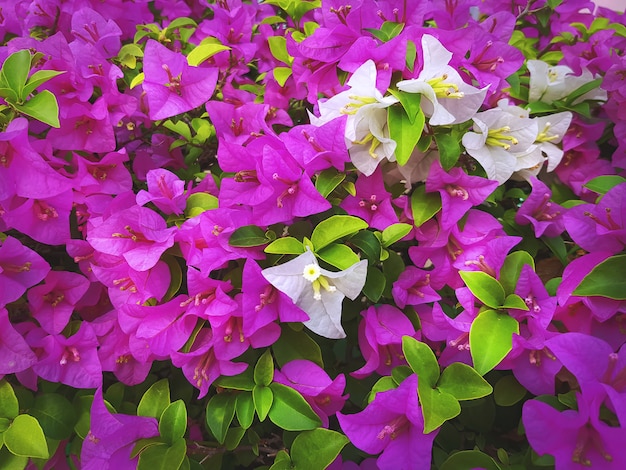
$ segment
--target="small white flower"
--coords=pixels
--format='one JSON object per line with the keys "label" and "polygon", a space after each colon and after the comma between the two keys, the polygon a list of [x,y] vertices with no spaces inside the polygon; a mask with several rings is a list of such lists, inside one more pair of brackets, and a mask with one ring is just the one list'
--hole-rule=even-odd
{"label": "small white flower", "polygon": [[478,89],[464,82],[456,70],[448,65],[453,55],[434,37],[430,35],[423,35],[422,40],[422,48],[424,64],[423,69],[416,79],[404,80],[397,83],[397,88],[402,91],[412,93],[420,93],[426,100],[421,100],[421,106],[431,125],[447,125],[465,122],[472,118],[483,103],[488,87]]}
{"label": "small white flower", "polygon": [[342,338],[346,336],[341,324],[342,303],[345,296],[353,300],[360,294],[365,283],[367,272],[367,261],[363,260],[340,272],[331,272],[320,267],[314,254],[308,248],[305,252],[289,262],[262,271],[263,277],[276,288],[291,298],[293,302],[309,315],[309,320],[303,324],[312,331],[321,336],[335,339]]}
{"label": "small white flower", "polygon": [[[547,63],[540,60],[527,60],[527,66],[530,73],[529,92],[529,102],[541,101],[549,104],[555,101],[566,97],[572,92],[595,78],[589,70],[584,69],[582,75],[576,77],[573,72],[569,67],[561,65],[551,66]],[[606,101],[607,97],[606,91],[598,87],[576,99],[572,104],[576,104],[586,100],[591,100]]]}
{"label": "small white flower", "polygon": [[386,108],[398,102],[396,98],[390,96],[384,97],[376,87],[376,65],[372,60],[368,60],[355,71],[347,83],[350,89],[342,92],[323,102],[318,103],[320,114],[319,118],[309,113],[311,124],[318,126],[344,115],[348,115],[345,130],[345,140],[353,163],[361,172],[368,176],[372,174],[383,159],[394,161],[396,143],[389,136]]}

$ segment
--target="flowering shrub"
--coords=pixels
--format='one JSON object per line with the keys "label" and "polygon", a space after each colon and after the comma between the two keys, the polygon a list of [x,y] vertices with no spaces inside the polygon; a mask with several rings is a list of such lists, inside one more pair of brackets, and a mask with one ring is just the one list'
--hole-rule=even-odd
{"label": "flowering shrub", "polygon": [[235,468],[302,469],[626,469],[626,201],[626,18],[585,0],[416,0],[411,2],[366,0],[167,1],[163,0],[0,0],[0,98],[0,469],[166,469]]}

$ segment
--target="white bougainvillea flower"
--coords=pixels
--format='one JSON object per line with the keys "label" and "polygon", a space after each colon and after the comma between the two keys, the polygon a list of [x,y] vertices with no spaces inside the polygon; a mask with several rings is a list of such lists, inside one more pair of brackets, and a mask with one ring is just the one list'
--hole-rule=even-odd
{"label": "white bougainvillea flower", "polygon": [[517,162],[518,157],[522,157],[530,150],[538,135],[538,126],[537,121],[528,117],[528,111],[516,106],[509,106],[501,101],[498,107],[484,112],[478,113],[472,118],[474,122],[473,132],[468,132],[462,137],[462,142],[467,152],[476,159],[486,172],[489,179],[495,180],[502,184],[509,179],[518,167]]}
{"label": "white bougainvillea flower", "polygon": [[404,80],[397,83],[397,88],[402,91],[412,93],[420,93],[426,100],[421,100],[421,106],[431,125],[447,125],[465,122],[471,119],[476,113],[482,104],[489,86],[482,89],[478,89],[464,82],[456,70],[448,65],[453,56],[436,38],[430,35],[424,35],[421,42],[424,64],[423,69],[416,79]]}
{"label": "white bougainvillea flower", "polygon": [[290,297],[295,304],[308,314],[310,318],[304,325],[316,334],[327,338],[338,339],[346,336],[341,324],[342,303],[345,296],[353,300],[360,294],[365,283],[367,272],[367,261],[363,260],[340,272],[331,272],[320,267],[314,254],[308,248],[305,252],[289,262],[273,267],[268,268],[262,271],[263,277],[276,288]]}
{"label": "white bougainvillea flower", "polygon": [[397,98],[390,96],[384,97],[376,87],[376,65],[372,60],[368,60],[355,71],[347,83],[350,88],[318,104],[320,117],[309,114],[311,123],[318,126],[322,125],[333,119],[346,115],[345,139],[353,164],[363,173],[368,176],[372,174],[382,160],[394,161],[396,144],[389,136],[386,108],[398,102]]}
{"label": "white bougainvillea flower", "polygon": [[[527,60],[527,67],[530,73],[529,92],[529,103],[540,101],[550,104],[557,100],[567,97],[572,92],[585,84],[590,82],[596,78],[589,70],[583,69],[583,74],[577,77],[569,67],[561,65],[551,66],[547,63],[540,60]],[[607,101],[607,92],[598,87],[575,99],[573,103],[574,104],[587,100]]]}

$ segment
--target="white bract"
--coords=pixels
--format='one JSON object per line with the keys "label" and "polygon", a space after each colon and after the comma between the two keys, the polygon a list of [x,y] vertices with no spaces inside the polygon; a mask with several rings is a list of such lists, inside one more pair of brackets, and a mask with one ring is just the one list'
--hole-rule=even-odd
{"label": "white bract", "polygon": [[281,265],[268,268],[262,271],[263,277],[276,288],[290,297],[293,302],[309,315],[309,320],[303,324],[316,334],[327,338],[338,339],[346,336],[341,324],[342,303],[345,296],[354,301],[364,286],[367,274],[367,261],[363,260],[340,272],[331,272],[320,267],[314,254],[308,248],[305,252],[294,259]]}
{"label": "white bract", "polygon": [[416,79],[404,80],[397,83],[397,88],[403,92],[420,93],[426,100],[421,100],[421,106],[431,125],[447,125],[465,122],[472,118],[483,103],[488,87],[478,89],[464,82],[456,70],[448,65],[453,55],[434,37],[430,35],[424,35],[421,42],[424,64],[423,69]]}
{"label": "white bract", "polygon": [[384,97],[376,87],[376,65],[372,60],[368,60],[356,70],[347,83],[350,89],[342,92],[323,102],[318,103],[320,114],[319,118],[309,114],[312,125],[319,126],[343,115],[347,115],[345,134],[346,145],[349,151],[352,162],[361,172],[368,176],[372,174],[380,162],[385,158],[391,161],[395,161],[395,154],[396,142],[389,138],[389,132],[387,124],[387,108],[399,101],[391,96]]}
{"label": "white bract", "polygon": [[486,172],[489,179],[495,180],[502,184],[509,179],[518,167],[518,158],[524,157],[534,143],[538,135],[538,121],[528,118],[528,111],[516,106],[509,106],[502,101],[498,103],[499,107],[476,114],[473,119],[474,123],[473,132],[466,133],[462,138],[462,142],[467,152],[476,159]]}
{"label": "white bract", "polygon": [[[529,103],[540,101],[550,104],[557,100],[567,97],[572,92],[587,83],[591,82],[595,78],[589,70],[584,69],[582,75],[576,77],[573,72],[569,67],[561,65],[551,66],[547,63],[540,60],[527,60],[527,66],[530,73],[529,92]],[[606,101],[607,97],[606,91],[597,87],[578,98],[571,104],[576,104],[586,100],[591,100]]]}

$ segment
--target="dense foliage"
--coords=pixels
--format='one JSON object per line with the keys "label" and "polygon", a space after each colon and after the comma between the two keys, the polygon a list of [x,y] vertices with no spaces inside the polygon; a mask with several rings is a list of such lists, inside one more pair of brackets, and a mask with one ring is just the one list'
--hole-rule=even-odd
{"label": "dense foliage", "polygon": [[626,17],[585,0],[267,0],[262,2],[239,0],[0,0],[0,249],[0,469],[324,469],[626,469],[626,69]]}

